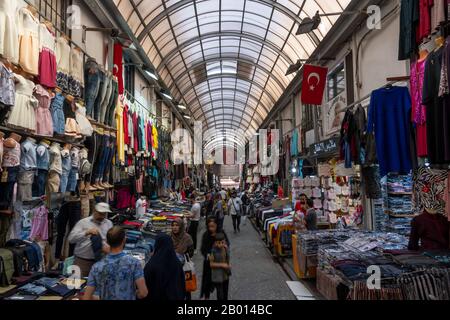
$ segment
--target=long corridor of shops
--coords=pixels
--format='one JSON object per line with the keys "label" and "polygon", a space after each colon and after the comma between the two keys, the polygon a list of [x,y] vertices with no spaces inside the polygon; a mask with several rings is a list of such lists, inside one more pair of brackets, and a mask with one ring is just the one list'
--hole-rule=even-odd
{"label": "long corridor of shops", "polygon": [[[248,220],[245,225],[241,225],[241,232],[234,234],[231,218],[226,216],[224,224],[224,229],[229,238],[231,246],[231,254],[232,276],[230,281],[229,296],[230,300],[295,300],[295,296],[289,288],[286,282],[290,280],[279,264],[276,263],[262,241],[258,233]],[[199,252],[195,255],[194,260],[197,270],[199,279],[201,279],[203,260],[199,249]],[[205,229],[205,224],[202,218],[199,229],[199,240]],[[193,293],[193,300],[199,299],[200,292]],[[215,300],[215,292],[210,298]]]}

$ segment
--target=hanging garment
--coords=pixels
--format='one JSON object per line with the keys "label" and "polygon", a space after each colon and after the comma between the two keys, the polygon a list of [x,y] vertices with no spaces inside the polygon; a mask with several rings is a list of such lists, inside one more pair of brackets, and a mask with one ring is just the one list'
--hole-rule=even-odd
{"label": "hanging garment", "polygon": [[37,17],[30,11],[25,7],[19,10],[18,15],[17,21],[19,28],[19,63],[24,71],[36,76],[39,74],[39,27],[40,23]]}
{"label": "hanging garment", "polygon": [[55,52],[56,48],[56,40],[55,35],[53,31],[49,30],[46,24],[40,24],[39,29],[40,50],[39,61],[39,83],[44,86],[50,88],[56,88],[56,79],[57,71],[56,56]]}
{"label": "hanging garment", "polygon": [[419,23],[419,4],[418,0],[401,0],[400,22],[399,43],[399,51],[398,60],[404,60],[409,59],[416,50],[416,37],[417,27]]}
{"label": "hanging garment", "polygon": [[[0,105],[9,106],[13,106],[15,103],[15,88],[14,77],[15,77],[14,73],[5,66],[0,62]],[[0,114],[6,116],[6,113],[2,113]],[[4,119],[0,119],[0,121]]]}
{"label": "hanging garment", "polygon": [[444,99],[438,96],[442,63],[443,48],[429,54],[425,65],[422,102],[426,107],[427,144],[428,148],[428,156],[430,163],[435,164],[450,163],[450,109],[444,106]]}
{"label": "hanging garment", "polygon": [[65,38],[59,37],[56,42],[56,46],[57,68],[57,86],[63,90],[67,92],[69,91],[69,85],[70,63],[70,58],[71,48],[69,44]]}
{"label": "hanging garment", "polygon": [[84,60],[83,53],[80,49],[72,47],[71,49],[70,58],[69,82],[69,93],[76,97],[81,97],[84,89]]}
{"label": "hanging garment", "polygon": [[426,123],[426,107],[422,103],[423,84],[424,78],[424,74],[426,59],[421,61],[413,61],[410,68],[411,72],[410,81],[411,94],[412,106],[412,120],[416,127],[416,134],[417,156],[420,157],[427,157],[427,146]]}
{"label": "hanging garment", "polygon": [[123,68],[123,48],[121,44],[117,42],[114,46],[114,70],[113,74],[116,78],[117,76],[118,86],[118,93],[119,95],[123,95],[124,91]]}
{"label": "hanging garment", "polygon": [[0,55],[13,63],[17,64],[19,55],[19,37],[16,20],[17,0],[0,0]]}
{"label": "hanging garment", "polygon": [[35,132],[36,130],[36,121],[35,110],[38,105],[38,101],[33,95],[33,91],[35,86],[33,82],[24,78],[20,75],[15,74],[15,77],[17,81],[16,85],[16,89],[15,104],[7,121],[9,125],[20,127]]}
{"label": "hanging garment", "polygon": [[43,136],[47,136],[52,137],[53,135],[53,122],[52,117],[50,112],[51,96],[49,92],[40,85],[37,85],[34,90],[34,95],[38,101],[38,106],[36,109],[36,134]]}
{"label": "hanging garment", "polygon": [[390,88],[383,88],[372,92],[371,100],[369,110],[368,125],[367,132],[370,133],[374,132],[376,140],[376,146],[377,154],[380,166],[380,174],[382,177],[391,172],[403,174],[409,173],[412,167],[410,157],[409,136],[408,127],[410,120],[411,99],[407,87],[392,87]]}
{"label": "hanging garment", "polygon": [[117,137],[117,148],[118,158],[119,162],[124,163],[125,163],[125,138],[124,127],[123,123],[124,123],[123,119],[124,109],[123,105],[119,102],[116,108],[116,115]]}
{"label": "hanging garment", "polygon": [[48,240],[48,211],[46,207],[42,206],[38,208],[33,210],[32,226],[31,227],[30,239],[34,241],[44,241]]}
{"label": "hanging garment", "polygon": [[86,114],[86,107],[83,106],[77,103],[76,106],[76,112],[75,110],[76,118],[76,122],[79,124],[80,132],[83,136],[92,136],[93,132],[93,128],[89,120],[87,119]]}
{"label": "hanging garment", "polygon": [[422,212],[426,208],[430,208],[436,210],[439,214],[446,215],[444,198],[445,198],[446,181],[448,174],[446,170],[438,170],[421,167],[413,172],[413,206],[416,212]]}

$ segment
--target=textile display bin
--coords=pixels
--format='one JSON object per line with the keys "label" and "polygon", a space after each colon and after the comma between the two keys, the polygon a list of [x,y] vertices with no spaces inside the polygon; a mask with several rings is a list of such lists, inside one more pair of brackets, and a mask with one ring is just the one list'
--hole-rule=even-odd
{"label": "textile display bin", "polygon": [[340,283],[340,279],[337,277],[329,274],[319,268],[317,268],[316,286],[318,291],[322,295],[328,300],[338,300],[337,288]]}
{"label": "textile display bin", "polygon": [[294,251],[296,251],[296,258],[294,264],[298,263],[299,274],[298,275],[299,279],[312,279],[316,278],[316,271],[318,263],[317,259],[317,255],[306,255],[302,250],[301,240],[298,240]]}

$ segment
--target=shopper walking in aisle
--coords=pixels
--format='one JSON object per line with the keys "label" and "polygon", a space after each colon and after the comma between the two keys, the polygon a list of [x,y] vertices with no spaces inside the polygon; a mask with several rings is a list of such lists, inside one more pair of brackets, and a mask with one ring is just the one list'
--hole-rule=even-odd
{"label": "shopper walking in aisle", "polygon": [[188,217],[190,221],[188,233],[192,237],[193,241],[193,246],[195,253],[197,249],[197,236],[199,223],[201,216],[201,206],[199,202],[196,198],[194,193],[191,196],[192,206],[190,215]]}
{"label": "shopper walking in aisle", "polygon": [[167,234],[161,234],[156,237],[154,254],[150,260],[146,265],[144,269],[144,274],[145,280],[149,293],[145,300],[158,301],[175,301],[184,300],[186,296],[185,280],[185,276],[182,265],[176,255],[172,239]]}
{"label": "shopper walking in aisle", "polygon": [[220,194],[218,194],[220,193],[216,194],[216,201],[212,216],[217,219],[216,220],[218,225],[218,231],[222,231],[223,230],[223,226],[225,215],[225,205],[224,207],[225,202],[222,198]]}
{"label": "shopper walking in aisle", "polygon": [[79,221],[72,230],[68,238],[69,244],[75,244],[74,254],[75,258],[73,263],[80,268],[82,278],[83,277],[87,277],[92,267],[101,257],[102,253],[109,253],[109,246],[106,241],[107,232],[113,227],[113,223],[107,219],[107,214],[112,212],[108,203],[99,203],[96,204],[92,215]]}
{"label": "shopper walking in aisle", "polygon": [[240,232],[240,228],[242,211],[243,204],[241,200],[237,195],[236,191],[235,191],[231,194],[231,198],[228,202],[228,210],[230,215],[231,215],[233,223],[234,233]]}
{"label": "shopper walking in aisle", "polygon": [[179,218],[172,222],[172,230],[171,235],[174,247],[177,254],[182,255],[187,254],[192,257],[194,249],[193,248],[193,239],[186,231],[184,220]]}
{"label": "shopper walking in aisle", "polygon": [[229,276],[230,278],[231,272],[230,256],[224,233],[219,233],[215,235],[215,240],[209,259],[211,270],[211,278],[215,288],[216,288],[217,300],[221,301],[228,300]]}
{"label": "shopper walking in aisle", "polygon": [[247,194],[247,191],[244,190],[242,193],[241,198],[242,204],[242,216],[243,224],[245,227],[247,220],[248,208],[250,200]]}
{"label": "shopper walking in aisle", "polygon": [[133,257],[123,252],[126,241],[126,234],[123,228],[116,226],[107,231],[107,242],[110,248],[110,253],[103,259],[95,264],[90,272],[84,297],[85,300],[92,300],[94,295],[98,295],[101,300],[136,300],[136,298],[142,299],[147,296],[148,290],[145,282],[143,270],[140,261]]}
{"label": "shopper walking in aisle", "polygon": [[[212,250],[215,240],[215,238],[218,233],[218,224],[216,218],[210,217],[207,221],[207,229],[204,233],[202,237],[201,252],[204,258],[202,277],[201,290],[200,298],[202,299],[209,300],[211,294],[214,290],[214,285],[212,281],[212,276],[210,263],[208,258]],[[222,231],[225,237],[226,243],[226,247],[229,248],[230,247],[230,243],[227,236],[225,232]]]}

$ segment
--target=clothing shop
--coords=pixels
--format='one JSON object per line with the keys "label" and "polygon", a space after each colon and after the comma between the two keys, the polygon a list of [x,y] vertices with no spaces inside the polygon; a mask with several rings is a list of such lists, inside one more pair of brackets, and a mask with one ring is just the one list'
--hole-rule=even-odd
{"label": "clothing shop", "polygon": [[[86,282],[84,279],[78,289],[66,289],[71,266],[80,263],[90,266],[101,257],[101,250],[107,230],[99,232],[103,237],[92,241],[92,248],[87,255],[78,254],[71,235],[78,223],[88,219],[97,209],[98,203],[107,203],[113,210],[107,210],[113,223],[127,228],[127,253],[139,259],[143,265],[148,261],[157,232],[165,232],[174,218],[168,213],[179,213],[181,205],[156,212],[147,212],[148,207],[158,208],[158,203],[152,202],[175,186],[177,168],[171,162],[171,127],[162,116],[156,117],[167,105],[160,103],[159,109],[130,86],[137,80],[144,85],[147,80],[133,69],[131,74],[127,47],[118,35],[88,33],[69,29],[59,15],[54,14],[58,8],[47,11],[43,0],[0,0],[0,162],[1,166],[0,201],[0,299],[17,300],[47,300],[76,299]],[[90,25],[96,22],[88,8],[80,3],[81,8],[86,10],[83,22]],[[147,220],[136,222],[136,211],[148,215]],[[149,236],[141,233],[144,224],[148,224]],[[151,219],[162,212],[166,213],[162,217]],[[139,202],[144,212],[137,209]],[[83,223],[95,225],[91,220]],[[105,44],[97,48],[97,42]]]}

